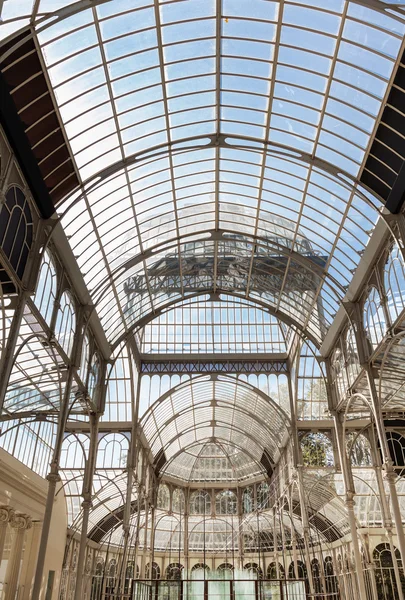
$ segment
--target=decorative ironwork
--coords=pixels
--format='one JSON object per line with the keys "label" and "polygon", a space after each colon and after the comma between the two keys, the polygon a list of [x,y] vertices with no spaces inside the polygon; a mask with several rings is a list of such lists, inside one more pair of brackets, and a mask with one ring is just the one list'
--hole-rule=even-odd
{"label": "decorative ironwork", "polygon": [[142,359],[141,366],[141,373],[146,374],[161,374],[192,373],[196,374],[203,373],[255,373],[276,374],[289,373],[289,368],[286,360],[253,359],[249,360],[237,359],[231,359],[214,357],[210,359],[180,360],[158,360]]}

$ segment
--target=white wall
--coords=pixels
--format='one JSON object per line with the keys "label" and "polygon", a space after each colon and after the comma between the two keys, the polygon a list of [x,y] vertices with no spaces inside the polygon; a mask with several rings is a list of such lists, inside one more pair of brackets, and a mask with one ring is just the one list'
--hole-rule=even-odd
{"label": "white wall", "polygon": [[[28,600],[31,592],[41,531],[40,523],[43,519],[48,485],[47,481],[36,474],[19,461],[0,448],[0,503],[9,505],[17,511],[30,515],[34,523],[34,527],[26,532],[26,541],[20,574],[21,600]],[[57,600],[64,552],[66,542],[67,522],[66,504],[63,490],[60,490],[56,497],[54,504],[44,571],[41,599],[45,597],[46,586],[50,569],[55,572],[52,600]],[[6,551],[0,573],[0,580],[6,566],[8,554]]]}

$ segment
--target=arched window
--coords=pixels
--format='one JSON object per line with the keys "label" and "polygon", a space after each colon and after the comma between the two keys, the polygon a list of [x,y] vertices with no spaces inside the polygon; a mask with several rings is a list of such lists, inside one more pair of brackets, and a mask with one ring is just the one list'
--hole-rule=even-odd
{"label": "arched window", "polygon": [[216,495],[216,515],[228,515],[237,513],[237,500],[236,496],[233,492],[228,490],[224,490]]}
{"label": "arched window", "polygon": [[395,472],[402,477],[405,473],[405,437],[400,433],[396,431],[388,430],[386,433],[387,441],[391,459],[395,468]]}
{"label": "arched window", "polygon": [[349,385],[353,384],[360,372],[360,363],[358,355],[354,327],[352,326],[347,330],[346,341],[346,351],[347,369],[348,379]]}
{"label": "arched window", "polygon": [[253,503],[254,497],[252,488],[245,488],[242,495],[242,503],[243,513],[246,514],[251,513],[253,510]]}
{"label": "arched window", "polygon": [[95,353],[92,358],[90,365],[88,379],[88,391],[91,398],[95,397],[94,396],[94,392],[96,387],[99,382],[100,372],[100,366],[99,359],[97,353]]}
{"label": "arched window", "polygon": [[40,313],[49,326],[53,311],[57,288],[57,283],[56,270],[51,256],[48,251],[45,250],[40,269],[38,280],[34,298],[34,302]]}
{"label": "arched window", "polygon": [[323,593],[323,589],[320,570],[320,567],[318,559],[314,558],[311,562],[311,568],[314,587],[314,590],[316,594],[321,594]]}
{"label": "arched window", "polygon": [[338,591],[338,582],[337,578],[334,573],[334,570],[332,558],[329,556],[327,556],[324,561],[324,568],[325,582],[326,592],[329,594],[335,594],[337,597]]}
{"label": "arched window", "polygon": [[104,559],[101,557],[97,557],[95,567],[94,574],[92,579],[91,596],[90,595],[91,600],[100,600],[101,598],[103,584],[104,574]]}
{"label": "arched window", "polygon": [[268,565],[267,570],[267,578],[272,580],[279,579],[284,579],[284,569],[283,567],[279,562],[278,567],[278,574],[277,571],[277,566],[275,562],[273,562]]}
{"label": "arched window", "polygon": [[134,565],[133,561],[131,561],[127,563],[125,579],[133,579],[134,577]]}
{"label": "arched window", "polygon": [[124,593],[128,593],[129,590],[131,585],[131,580],[135,579],[134,578],[134,562],[130,560],[127,564],[125,572]]}
{"label": "arched window", "polygon": [[269,489],[269,485],[267,483],[263,482],[258,486],[257,491],[257,508],[261,510],[264,510],[269,508],[270,504]]}
{"label": "arched window", "polygon": [[384,275],[384,283],[387,299],[387,306],[392,323],[396,320],[405,307],[405,269],[402,255],[397,245],[394,245],[390,253],[385,266]]}
{"label": "arched window", "polygon": [[31,210],[29,204],[22,191],[18,187],[14,186],[7,191],[5,201],[0,210],[0,245],[3,251],[20,280],[23,278],[26,265],[33,239],[33,223]]}
{"label": "arched window", "polygon": [[200,490],[192,493],[190,497],[190,514],[203,514],[207,515],[211,514],[211,497],[209,493],[205,491]]}
{"label": "arched window", "polygon": [[159,580],[160,578],[160,569],[159,565],[155,562],[153,562],[152,565],[152,570],[150,567],[150,563],[147,563],[145,567],[145,577],[146,579]]}
{"label": "arched window", "polygon": [[96,560],[96,562],[95,575],[100,576],[104,575],[103,574],[104,568],[104,560],[102,557],[98,557]]}
{"label": "arched window", "polygon": [[83,342],[82,351],[80,365],[80,369],[79,373],[83,384],[86,385],[87,375],[89,367],[89,361],[90,343],[89,338],[87,334],[84,335]]}
{"label": "arched window", "polygon": [[288,570],[288,575],[289,579],[307,579],[307,570],[305,565],[301,560],[297,560],[297,569],[295,566],[294,562],[291,562],[291,563]]}
{"label": "arched window", "polygon": [[170,494],[168,486],[164,484],[160,484],[158,489],[157,502],[157,507],[161,509],[168,510],[170,509]]}
{"label": "arched window", "polygon": [[56,321],[55,334],[59,343],[67,355],[70,356],[72,350],[75,331],[75,318],[73,301],[69,292],[65,290],[61,297]]}
{"label": "arched window", "polygon": [[244,570],[248,572],[250,576],[254,578],[255,579],[259,579],[259,580],[263,579],[263,572],[259,565],[257,563],[251,562],[253,563],[248,563],[244,566]]}
{"label": "arched window", "polygon": [[232,564],[228,563],[223,563],[217,567],[217,572],[220,574],[223,579],[233,579],[233,572],[234,568]]}
{"label": "arched window", "polygon": [[99,440],[97,456],[97,468],[108,469],[125,468],[127,464],[127,456],[129,448],[129,443],[128,439],[125,435],[118,433],[110,433],[105,435]]}
{"label": "arched window", "polygon": [[375,287],[371,287],[364,305],[364,326],[367,337],[371,345],[372,349],[375,349],[382,340],[386,330],[386,323],[379,293]]}
{"label": "arched window", "polygon": [[169,580],[181,580],[183,568],[185,567],[179,563],[171,563],[167,566],[166,571],[166,579]]}
{"label": "arched window", "polygon": [[196,563],[191,569],[191,578],[195,580],[200,580],[205,579],[205,578],[210,571],[209,567],[206,564],[202,563]]}
{"label": "arched window", "polygon": [[348,382],[346,373],[344,356],[340,348],[336,348],[333,354],[332,361],[332,367],[337,394],[339,399],[342,399],[346,394],[348,386]]}
{"label": "arched window", "polygon": [[362,434],[354,432],[348,432],[346,435],[347,452],[352,466],[357,467],[372,466],[371,446],[369,440]]}
{"label": "arched window", "polygon": [[333,466],[334,462],[333,449],[331,441],[325,434],[319,433],[309,433],[302,438],[301,443],[301,447],[303,462],[305,466],[316,467],[328,467]]}
{"label": "arched window", "polygon": [[[375,576],[378,594],[378,598],[382,600],[396,600],[399,596],[395,575],[393,559],[389,544],[385,543],[381,543],[373,550],[373,557],[375,565]],[[395,548],[395,559],[398,564],[402,586],[404,587],[405,582],[399,550]]]}
{"label": "arched window", "polygon": [[60,465],[62,469],[84,469],[85,465],[85,452],[89,446],[89,438],[84,434],[70,434],[63,440],[61,452]]}
{"label": "arched window", "polygon": [[173,490],[172,499],[172,510],[175,512],[184,512],[185,505],[185,501],[184,494],[183,490],[177,488]]}
{"label": "arched window", "polygon": [[106,588],[110,594],[114,589],[115,585],[115,581],[117,570],[117,564],[115,559],[111,559],[109,562],[107,569],[107,577]]}

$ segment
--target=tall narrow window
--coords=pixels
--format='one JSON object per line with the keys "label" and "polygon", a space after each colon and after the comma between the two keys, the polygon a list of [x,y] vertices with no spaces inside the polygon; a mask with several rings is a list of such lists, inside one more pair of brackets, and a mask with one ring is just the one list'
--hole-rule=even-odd
{"label": "tall narrow window", "polygon": [[164,484],[160,484],[158,489],[157,502],[157,507],[165,510],[169,510],[170,506],[170,494],[168,486]]}
{"label": "tall narrow window", "polygon": [[245,514],[251,513],[253,510],[253,500],[254,498],[253,493],[253,489],[251,488],[246,488],[243,492],[242,498],[243,512]]}
{"label": "tall narrow window", "polygon": [[18,187],[14,186],[7,191],[5,202],[0,211],[0,245],[15,272],[20,279],[22,279],[33,239],[33,227],[32,214],[28,202],[23,193]]}
{"label": "tall narrow window", "polygon": [[402,255],[397,245],[395,245],[391,251],[385,266],[384,275],[384,285],[386,293],[388,309],[392,322],[396,320],[405,307],[405,270]]}
{"label": "tall narrow window", "polygon": [[347,376],[345,366],[344,356],[340,348],[336,348],[332,358],[332,367],[334,375],[336,390],[339,399],[342,399],[345,395],[347,391],[348,385]]}
{"label": "tall narrow window", "polygon": [[383,338],[386,330],[386,324],[379,293],[375,287],[371,287],[364,306],[364,325],[367,337],[370,342],[373,349],[376,348]]}
{"label": "tall narrow window", "polygon": [[49,324],[51,320],[56,294],[57,283],[56,270],[51,256],[49,252],[45,250],[41,265],[34,300],[35,304],[45,321]]}
{"label": "tall narrow window", "polygon": [[350,386],[360,373],[360,363],[358,355],[357,347],[354,328],[352,325],[347,331],[346,340],[346,346],[347,368],[348,380]]}
{"label": "tall narrow window", "polygon": [[70,357],[73,345],[76,320],[75,318],[73,301],[68,291],[64,291],[60,300],[60,306],[58,312],[56,323],[55,332],[58,341],[65,352]]}
{"label": "tall narrow window", "polygon": [[378,598],[382,600],[391,600],[399,597],[394,567],[394,560],[396,560],[398,565],[401,581],[403,588],[405,583],[399,550],[395,549],[395,557],[392,556],[390,546],[386,543],[381,543],[373,550],[373,556],[375,567],[375,575],[378,594]]}
{"label": "tall narrow window", "polygon": [[209,493],[201,490],[202,491],[197,491],[192,493],[190,497],[190,514],[211,514],[211,497]]}
{"label": "tall narrow window", "polygon": [[237,500],[236,496],[233,492],[228,490],[224,490],[216,495],[216,515],[223,515],[236,514],[237,510]]}
{"label": "tall narrow window", "polygon": [[269,507],[270,500],[269,495],[269,488],[268,484],[264,482],[259,485],[257,491],[257,508],[263,510],[268,509]]}
{"label": "tall narrow window", "polygon": [[89,360],[90,342],[86,333],[83,339],[82,353],[80,364],[80,376],[83,384],[86,385],[89,364]]}
{"label": "tall narrow window", "polygon": [[99,382],[100,370],[100,366],[99,359],[97,353],[95,353],[91,360],[88,377],[88,391],[91,398],[93,398],[94,393],[96,386]]}

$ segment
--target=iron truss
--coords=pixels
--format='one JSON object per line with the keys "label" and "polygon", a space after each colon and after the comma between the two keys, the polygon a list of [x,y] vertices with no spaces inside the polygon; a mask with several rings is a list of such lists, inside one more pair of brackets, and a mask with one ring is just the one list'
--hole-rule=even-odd
{"label": "iron truss", "polygon": [[141,364],[141,374],[164,374],[187,373],[199,374],[202,373],[233,373],[238,374],[247,373],[284,374],[289,372],[287,360],[256,359],[258,358],[246,359],[218,358],[211,359],[203,358],[180,360],[160,360],[142,359]]}

